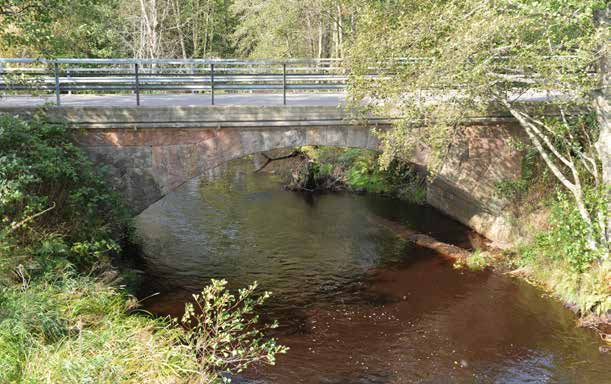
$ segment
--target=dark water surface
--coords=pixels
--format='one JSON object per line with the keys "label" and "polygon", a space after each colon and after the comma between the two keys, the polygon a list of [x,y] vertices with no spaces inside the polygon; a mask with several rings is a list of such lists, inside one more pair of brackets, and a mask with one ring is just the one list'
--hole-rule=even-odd
{"label": "dark water surface", "polygon": [[611,356],[598,352],[600,342],[592,332],[575,327],[575,317],[558,302],[547,297],[539,290],[520,281],[496,273],[458,270],[432,252],[402,241],[375,222],[375,216],[392,219],[448,242],[468,246],[479,239],[471,231],[432,209],[378,196],[344,194],[308,195],[284,191],[274,176],[254,173],[243,162],[215,171],[215,175],[188,183],[141,214],[137,220],[147,264],[148,281],[143,296],[156,292],[160,294],[144,301],[148,309],[156,313],[178,315],[191,292],[198,291],[211,277],[226,278],[232,287],[242,287],[257,279],[262,289],[274,291],[264,316],[280,320],[281,326],[277,335],[282,343],[292,348],[272,367],[258,367],[233,381],[247,383],[555,383],[611,383]]}

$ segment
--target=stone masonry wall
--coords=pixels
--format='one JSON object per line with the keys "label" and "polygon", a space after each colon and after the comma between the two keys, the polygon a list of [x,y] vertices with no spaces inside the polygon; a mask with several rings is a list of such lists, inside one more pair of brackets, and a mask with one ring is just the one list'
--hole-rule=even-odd
{"label": "stone masonry wall", "polygon": [[[201,128],[87,129],[81,139],[80,144],[93,160],[109,168],[112,185],[127,197],[134,212],[138,213],[183,183],[227,161],[260,152],[280,148],[309,145],[344,146],[377,150],[380,146],[377,138],[371,134],[369,127],[356,125],[333,125],[329,126],[289,127],[255,127],[214,129]],[[453,143],[445,165],[429,186],[427,199],[430,204],[482,234],[501,246],[508,245],[517,235],[509,217],[504,214],[505,201],[496,194],[495,186],[498,181],[519,178],[521,170],[521,153],[513,149],[509,142],[519,137],[519,128],[511,124],[467,126],[463,135]],[[414,163],[424,165],[426,158],[424,152],[414,154]]]}
{"label": "stone masonry wall", "polygon": [[379,144],[377,138],[370,133],[369,127],[356,125],[334,125],[330,126],[288,127],[255,127],[214,129],[206,128],[178,128],[110,129],[87,129],[80,140],[80,145],[96,163],[103,164],[110,170],[110,182],[115,188],[126,196],[134,213],[138,213],[183,183],[225,162],[251,154],[279,148],[312,145],[342,146],[377,149]]}
{"label": "stone masonry wall", "polygon": [[505,248],[519,238],[519,229],[505,207],[510,203],[506,199],[498,194],[496,187],[499,181],[516,180],[521,176],[521,165],[523,154],[511,143],[523,139],[520,127],[516,124],[470,126],[465,128],[461,137],[456,138],[452,144],[446,161],[438,176],[434,178],[428,187],[427,194],[428,203],[487,237],[500,247]]}

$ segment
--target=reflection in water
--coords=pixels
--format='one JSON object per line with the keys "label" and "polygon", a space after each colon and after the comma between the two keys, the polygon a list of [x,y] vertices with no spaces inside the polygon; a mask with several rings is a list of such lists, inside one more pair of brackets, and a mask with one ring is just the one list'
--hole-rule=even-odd
{"label": "reflection in water", "polygon": [[573,316],[558,303],[542,296],[539,290],[518,281],[492,273],[457,270],[428,250],[417,248],[398,239],[384,228],[372,224],[369,218],[376,215],[395,220],[446,241],[468,246],[473,235],[465,228],[430,208],[415,206],[389,198],[343,194],[307,195],[283,191],[274,176],[252,173],[246,163],[237,163],[201,180],[189,183],[148,209],[138,217],[137,226],[142,240],[149,278],[145,294],[160,290],[162,294],[145,303],[152,312],[177,315],[191,292],[198,290],[211,277],[225,278],[236,288],[257,280],[263,289],[275,292],[265,314],[281,321],[277,337],[292,349],[279,359],[277,366],[253,369],[235,382],[272,383],[425,383],[472,382],[522,383],[526,382],[595,383],[611,382],[608,370],[610,355],[600,354],[595,336],[587,331],[575,328]]}

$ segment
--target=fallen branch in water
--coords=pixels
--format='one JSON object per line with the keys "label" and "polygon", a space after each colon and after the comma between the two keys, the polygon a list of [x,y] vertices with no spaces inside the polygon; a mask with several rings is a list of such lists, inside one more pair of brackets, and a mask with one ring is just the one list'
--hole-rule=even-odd
{"label": "fallen branch in water", "polygon": [[264,157],[266,158],[266,162],[259,168],[254,172],[259,172],[265,168],[268,164],[274,161],[287,159],[290,158],[298,156],[303,153],[302,152],[298,150],[296,150],[287,155],[274,158],[269,157],[266,153],[262,152],[260,154]]}
{"label": "fallen branch in water", "polygon": [[389,229],[395,233],[401,238],[412,242],[419,246],[431,249],[448,258],[458,261],[465,261],[471,254],[471,252],[456,246],[436,240],[435,238],[408,228],[398,223],[376,216],[374,217],[370,217],[370,221],[376,224],[381,225]]}

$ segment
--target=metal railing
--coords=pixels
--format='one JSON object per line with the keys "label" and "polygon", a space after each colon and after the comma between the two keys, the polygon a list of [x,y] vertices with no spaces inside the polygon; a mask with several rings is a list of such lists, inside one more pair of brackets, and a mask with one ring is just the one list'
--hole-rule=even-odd
{"label": "metal railing", "polygon": [[[89,94],[134,94],[136,105],[140,105],[142,94],[173,93],[209,93],[211,104],[215,104],[215,96],[219,93],[245,93],[249,92],[282,93],[283,104],[287,105],[287,94],[294,92],[340,92],[346,89],[349,77],[348,70],[341,59],[242,60],[238,59],[211,60],[207,59],[87,59],[70,58],[50,59],[21,58],[0,58],[0,92],[33,96],[40,94],[54,94],[57,106],[61,104],[61,95],[74,93]],[[372,62],[359,77],[379,81],[392,78],[395,68],[413,64],[426,65],[432,58],[394,58],[380,62]],[[499,65],[498,79],[518,84],[521,89],[529,86],[537,76],[517,68],[505,68],[504,62],[508,58],[498,57]],[[460,90],[462,84],[449,84],[441,89],[446,93],[452,90]],[[570,56],[553,56],[549,60],[568,60]],[[596,71],[589,68],[588,73],[594,76]],[[429,88],[428,93],[437,91]]]}
{"label": "metal railing", "polygon": [[297,91],[313,91],[320,92],[341,91],[345,89],[348,77],[342,61],[338,59],[264,61],[260,60],[210,60],[198,59],[184,60],[162,59],[60,59],[0,58],[0,91],[6,93],[34,95],[39,94],[55,94],[56,104],[60,106],[62,95],[75,93],[134,94],[136,105],[140,105],[141,94],[170,92],[177,93],[209,93],[211,97],[211,104],[215,104],[215,94],[237,92],[282,92],[283,104],[287,105],[287,93]]}

